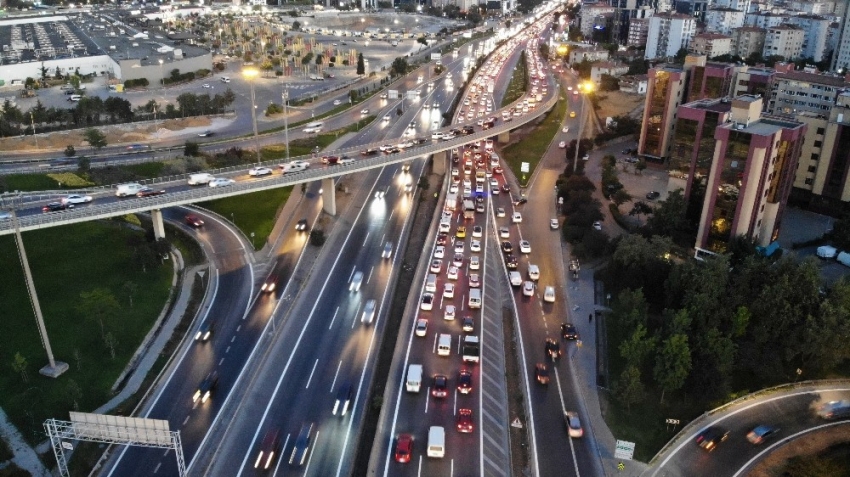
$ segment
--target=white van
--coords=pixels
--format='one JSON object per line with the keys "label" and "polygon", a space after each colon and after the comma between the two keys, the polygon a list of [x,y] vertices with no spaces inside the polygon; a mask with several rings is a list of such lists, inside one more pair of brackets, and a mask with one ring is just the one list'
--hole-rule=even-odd
{"label": "white van", "polygon": [[439,426],[433,426],[429,427],[428,440],[427,457],[443,458],[445,454],[445,431],[443,427]]}
{"label": "white van", "polygon": [[80,101],[82,96],[80,95],[75,94],[70,96],[69,101],[76,102]]}
{"label": "white van", "polygon": [[473,288],[469,290],[468,308],[473,309],[481,309],[481,292],[480,288]]}
{"label": "white van", "polygon": [[437,291],[437,279],[436,274],[431,273],[427,277],[425,288],[425,292],[431,292],[433,293]]}
{"label": "white van", "polygon": [[221,76],[221,81],[224,83],[230,83],[231,79],[227,76],[223,76],[222,78]]}
{"label": "white van", "polygon": [[513,271],[509,272],[509,277],[511,285],[517,287],[522,285],[522,281],[523,281],[520,273],[516,271]]}
{"label": "white van", "polygon": [[188,185],[206,185],[215,178],[213,175],[208,173],[199,173],[195,174],[191,174],[188,179]]}
{"label": "white van", "polygon": [[306,133],[317,133],[321,131],[324,125],[324,123],[320,121],[316,122],[313,122],[306,124],[304,129],[302,130]]}
{"label": "white van", "polygon": [[535,281],[539,280],[540,272],[539,268],[537,265],[533,264],[529,264],[528,267],[528,275],[529,279]]}
{"label": "white van", "polygon": [[418,364],[410,364],[407,372],[406,389],[407,392],[415,393],[419,393],[421,387],[423,370],[422,365]]}
{"label": "white van", "polygon": [[437,354],[440,356],[449,356],[451,350],[452,338],[450,334],[440,334],[438,339],[437,348]]}
{"label": "white van", "polygon": [[134,196],[144,187],[140,184],[136,183],[119,184],[115,193],[116,197]]}

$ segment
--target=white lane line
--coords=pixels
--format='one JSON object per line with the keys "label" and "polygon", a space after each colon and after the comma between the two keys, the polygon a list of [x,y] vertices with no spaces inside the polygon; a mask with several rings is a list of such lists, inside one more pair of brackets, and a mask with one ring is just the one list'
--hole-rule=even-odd
{"label": "white lane line", "polygon": [[307,382],[305,389],[309,389],[309,387],[316,369],[318,362],[318,357],[314,363],[314,364]]}
{"label": "white lane line", "polygon": [[435,333],[434,336],[434,340],[432,348],[432,353],[436,353],[436,348],[438,336],[438,333]]}
{"label": "white lane line", "polygon": [[337,380],[340,369],[341,368],[342,360],[340,360],[333,379],[329,392],[333,393],[333,389],[335,388],[336,379]]}
{"label": "white lane line", "polygon": [[362,245],[361,248],[365,248],[369,238],[371,232],[367,232],[366,236],[365,237]]}
{"label": "white lane line", "polygon": [[428,412],[428,411],[430,400],[429,395],[430,397],[430,387],[429,385],[426,389],[426,397],[425,409],[424,411],[426,415]]}
{"label": "white lane line", "polygon": [[159,463],[158,463],[153,472],[155,474],[157,473],[160,468],[162,464],[161,462]]}
{"label": "white lane line", "polygon": [[797,438],[799,436],[833,426],[850,424],[848,421],[837,421],[802,430],[792,435],[778,441],[767,447],[742,466],[732,477],[738,477],[750,467],[755,462],[759,461],[766,455],[773,451],[775,447],[786,444],[793,439]]}
{"label": "white lane line", "polygon": [[218,366],[221,366],[224,360],[224,358],[221,358],[218,363]]}
{"label": "white lane line", "polygon": [[338,314],[340,308],[339,305],[336,309],[329,326],[328,328],[329,330],[331,329],[336,318]]}
{"label": "white lane line", "polygon": [[369,284],[374,271],[374,267],[373,265],[370,269],[370,271],[367,279],[366,284]]}
{"label": "white lane line", "polygon": [[286,437],[285,441],[283,445],[280,449],[280,454],[281,456],[277,461],[273,475],[278,475],[278,471],[284,460],[283,458],[284,452],[291,437],[291,434],[288,433]]}
{"label": "white lane line", "polygon": [[225,354],[229,353],[229,352],[231,348],[232,347],[228,346],[225,351]]}
{"label": "white lane line", "polygon": [[[562,413],[566,412],[564,399],[560,381],[557,369],[553,362],[552,369],[554,375],[555,375],[561,407]],[[572,437],[568,437],[571,452],[575,471],[577,477],[580,477],[580,475],[577,463],[574,445]]]}

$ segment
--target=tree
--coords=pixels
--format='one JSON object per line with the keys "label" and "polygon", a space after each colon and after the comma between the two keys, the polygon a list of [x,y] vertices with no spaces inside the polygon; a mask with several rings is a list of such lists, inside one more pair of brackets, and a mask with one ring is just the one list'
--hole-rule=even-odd
{"label": "tree", "polygon": [[408,63],[406,59],[402,57],[398,57],[393,60],[391,67],[391,76],[402,76],[408,73],[409,67]]}
{"label": "tree", "polygon": [[653,214],[648,220],[648,225],[653,234],[671,237],[675,240],[683,235],[688,235],[689,229],[685,216],[687,204],[680,188],[670,192],[666,200],[660,202]]}
{"label": "tree", "polygon": [[296,21],[295,20],[292,24],[292,30],[294,31],[298,31],[301,29],[301,25],[300,22]]}
{"label": "tree", "polygon": [[662,343],[660,351],[657,355],[654,371],[654,376],[662,391],[660,402],[663,404],[664,394],[667,392],[673,392],[679,389],[683,386],[691,368],[691,358],[687,335],[681,334],[676,334],[665,340]]}
{"label": "tree", "polygon": [[67,157],[72,157],[76,155],[76,151],[73,145],[67,145],[64,151],[64,155]]}
{"label": "tree", "polygon": [[832,226],[832,230],[826,235],[833,243],[835,247],[841,250],[850,250],[850,214],[834,222]]}
{"label": "tree", "polygon": [[27,372],[28,363],[25,357],[18,352],[16,352],[12,365],[13,371],[20,374],[21,378],[24,383],[28,382],[28,370]]}
{"label": "tree", "polygon": [[628,339],[621,342],[619,348],[620,354],[625,360],[638,366],[642,367],[645,360],[654,350],[656,346],[656,337],[647,338],[647,328],[641,323],[639,323]]}
{"label": "tree", "polygon": [[117,300],[111,292],[111,291],[105,288],[96,288],[90,291],[85,291],[80,293],[81,302],[77,304],[76,309],[84,318],[95,321],[100,325],[102,338],[106,336],[106,324],[117,315],[121,308]]}
{"label": "tree", "polygon": [[619,293],[614,301],[611,305],[612,311],[612,317],[620,330],[626,333],[638,329],[639,326],[645,326],[648,316],[648,306],[644,297],[642,289],[635,290],[625,289]]}
{"label": "tree", "polygon": [[126,281],[122,286],[122,290],[128,295],[131,309],[133,306],[133,297],[137,292],[139,287],[135,282],[131,281]]}
{"label": "tree", "polygon": [[640,380],[641,376],[640,370],[635,365],[629,365],[622,372],[616,387],[615,394],[619,401],[627,407],[627,411],[630,411],[630,406],[641,401],[645,393],[643,385]]}
{"label": "tree", "polygon": [[417,38],[416,41],[421,44],[427,46],[427,39],[423,36],[421,36]]}
{"label": "tree", "polygon": [[95,128],[89,128],[85,130],[83,135],[84,139],[88,141],[89,145],[94,149],[99,150],[106,146],[107,144],[105,135]]}
{"label": "tree", "polygon": [[632,200],[632,196],[623,189],[618,189],[611,197],[611,199],[618,207],[627,202]]}
{"label": "tree", "polygon": [[326,236],[323,230],[316,228],[311,230],[309,238],[309,243],[314,246],[320,247],[324,244],[326,240]]}
{"label": "tree", "polygon": [[629,216],[642,215],[647,215],[653,212],[653,208],[646,203],[642,201],[637,201],[629,212]]}
{"label": "tree", "polygon": [[104,337],[104,342],[108,349],[109,349],[111,357],[114,361],[116,353],[116,349],[118,342],[116,338],[112,332],[108,332]]}
{"label": "tree", "polygon": [[200,155],[199,144],[195,142],[191,141],[187,141],[184,145],[184,151],[183,153],[184,157],[195,157]]}
{"label": "tree", "polygon": [[75,411],[79,411],[79,401],[83,395],[82,391],[80,387],[75,380],[69,379],[66,385],[65,390],[65,395],[69,398],[71,402],[71,406]]}
{"label": "tree", "polygon": [[88,173],[90,170],[90,159],[86,157],[80,157],[78,160],[78,172],[84,174]]}
{"label": "tree", "polygon": [[357,63],[356,70],[356,74],[360,75],[364,75],[366,71],[365,68],[365,63],[364,58],[362,53],[358,53]]}

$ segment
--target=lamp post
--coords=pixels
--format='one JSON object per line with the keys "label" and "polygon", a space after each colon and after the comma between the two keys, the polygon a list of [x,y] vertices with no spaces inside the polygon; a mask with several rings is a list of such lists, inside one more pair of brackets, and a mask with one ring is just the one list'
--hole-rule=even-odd
{"label": "lamp post", "polygon": [[289,96],[288,89],[285,85],[282,94],[282,100],[284,112],[284,126],[286,149],[286,160],[289,161],[290,159],[290,150],[288,134],[288,102]]}
{"label": "lamp post", "polygon": [[249,81],[251,88],[251,112],[257,159],[258,164],[261,162],[260,155],[259,139],[256,116],[255,93],[255,87],[254,82],[259,73],[257,69],[253,68],[245,68],[242,72],[245,77]]}
{"label": "lamp post", "polygon": [[[584,119],[584,113],[585,95],[593,91],[593,86],[591,82],[586,82],[583,84],[577,85],[577,89],[580,91],[581,103],[579,118],[579,123],[578,134],[573,165],[573,173],[575,173],[577,169],[577,165],[580,146],[580,142],[582,138],[582,131],[585,120]],[[584,94],[581,93],[582,90]]]}

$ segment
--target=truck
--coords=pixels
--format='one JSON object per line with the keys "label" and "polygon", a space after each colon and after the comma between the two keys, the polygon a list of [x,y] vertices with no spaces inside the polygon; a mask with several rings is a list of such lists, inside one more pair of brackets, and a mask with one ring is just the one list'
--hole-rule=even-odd
{"label": "truck", "polygon": [[464,219],[474,219],[475,211],[475,205],[473,201],[468,199],[463,200],[464,212]]}
{"label": "truck", "polygon": [[480,354],[479,340],[478,336],[466,335],[463,342],[462,356],[463,362],[471,362],[478,363]]}
{"label": "truck", "polygon": [[449,193],[446,197],[445,206],[445,210],[450,211],[454,211],[457,206],[457,199],[458,201],[457,193]]}

